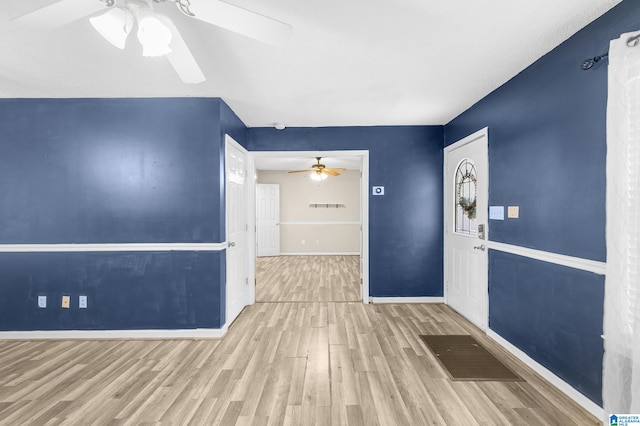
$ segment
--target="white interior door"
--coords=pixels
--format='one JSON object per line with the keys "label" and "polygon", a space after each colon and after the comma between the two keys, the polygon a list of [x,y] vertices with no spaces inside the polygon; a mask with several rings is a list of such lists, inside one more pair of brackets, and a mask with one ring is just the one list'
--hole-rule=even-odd
{"label": "white interior door", "polygon": [[280,184],[256,184],[256,191],[257,252],[257,256],[280,256]]}
{"label": "white interior door", "polygon": [[226,187],[226,236],[227,240],[226,261],[226,324],[230,325],[237,316],[248,303],[247,227],[246,164],[246,151],[231,138],[227,135],[226,140],[225,171]]}
{"label": "white interior door", "polygon": [[488,253],[487,249],[488,231],[488,133],[486,128],[445,148],[444,184],[445,246],[445,282],[446,300],[449,305],[483,330],[487,330],[488,322]]}

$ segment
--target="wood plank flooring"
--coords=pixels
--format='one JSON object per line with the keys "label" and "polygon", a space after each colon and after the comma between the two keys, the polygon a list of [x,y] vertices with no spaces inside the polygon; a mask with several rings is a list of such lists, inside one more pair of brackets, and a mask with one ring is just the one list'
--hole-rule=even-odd
{"label": "wood plank flooring", "polygon": [[[284,301],[260,303],[245,308],[221,340],[0,341],[0,425],[381,425],[597,425],[601,423],[501,348],[445,304],[366,305],[342,300],[354,295],[345,288],[352,277],[328,280],[328,284],[338,283],[339,290],[322,290],[303,282],[328,267],[324,262],[347,262],[357,276],[357,263],[351,258],[318,261],[288,258],[267,268],[291,284],[292,294],[277,291],[260,293],[265,298],[334,298],[338,301]],[[420,334],[471,334],[526,381],[522,382],[452,382],[420,338]],[[297,263],[304,271],[296,272],[292,262]],[[335,270],[327,276],[338,277]]]}
{"label": "wood plank flooring", "polygon": [[[222,340],[34,341],[0,341],[0,425],[185,425],[598,425],[598,421],[496,345],[447,306],[441,304],[399,305],[365,305],[359,302],[287,302],[283,303],[260,303],[246,308]],[[429,333],[472,334],[527,382],[452,382],[417,336]]]}
{"label": "wood plank flooring", "polygon": [[295,301],[299,302],[340,301],[360,301],[360,289],[359,256],[328,256],[294,256],[260,257],[256,259],[256,300],[260,302],[272,302]]}

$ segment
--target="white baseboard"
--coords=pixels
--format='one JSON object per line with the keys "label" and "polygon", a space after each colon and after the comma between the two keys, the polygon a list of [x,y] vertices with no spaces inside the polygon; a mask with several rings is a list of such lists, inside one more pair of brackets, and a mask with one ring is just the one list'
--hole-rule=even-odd
{"label": "white baseboard", "polygon": [[411,304],[420,303],[444,303],[444,297],[370,297],[370,302],[376,304],[388,304],[392,303],[396,304],[401,303],[413,303]]}
{"label": "white baseboard", "polygon": [[552,372],[534,360],[521,350],[509,342],[494,331],[489,329],[486,334],[517,358],[524,363],[581,406],[588,411],[598,419],[602,419],[604,415],[604,410],[595,403],[582,394],[569,384],[560,378]]}
{"label": "white baseboard", "polygon": [[317,256],[330,255],[335,256],[340,255],[349,256],[353,255],[354,256],[358,256],[361,254],[358,252],[296,252],[294,253],[280,253],[280,256]]}
{"label": "white baseboard", "polygon": [[0,331],[0,340],[60,340],[83,339],[89,340],[100,339],[215,339],[222,338],[225,334],[227,330],[227,324],[220,329],[196,329],[162,330],[155,329],[143,330],[58,330],[26,331]]}

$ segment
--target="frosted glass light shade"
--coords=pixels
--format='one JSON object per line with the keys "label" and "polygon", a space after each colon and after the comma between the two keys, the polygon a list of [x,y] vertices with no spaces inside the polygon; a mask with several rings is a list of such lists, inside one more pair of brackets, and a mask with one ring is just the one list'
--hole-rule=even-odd
{"label": "frosted glass light shade", "polygon": [[138,12],[138,30],[137,35],[139,40],[143,47],[143,56],[148,57],[162,56],[172,52],[170,45],[172,37],[171,30],[156,17],[151,13],[145,13],[145,11]]}
{"label": "frosted glass light shade", "polygon": [[320,173],[316,172],[311,174],[310,178],[315,181],[322,181],[326,179],[327,179],[328,175],[324,173]]}
{"label": "frosted glass light shade", "polygon": [[95,17],[90,18],[90,23],[103,38],[116,47],[120,49],[124,49],[126,44],[126,40],[131,29],[132,23],[132,19],[127,20],[127,13],[125,10],[118,8],[113,8],[105,13]]}

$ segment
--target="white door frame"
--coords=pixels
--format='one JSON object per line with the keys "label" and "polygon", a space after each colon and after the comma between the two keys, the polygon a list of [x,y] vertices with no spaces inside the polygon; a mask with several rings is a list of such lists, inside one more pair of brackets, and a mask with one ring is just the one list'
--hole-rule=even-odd
{"label": "white door frame", "polygon": [[[444,248],[443,257],[443,276],[444,298],[447,305],[449,304],[448,286],[447,284],[449,280],[448,273],[448,255],[450,242],[448,236],[455,220],[454,215],[453,205],[447,202],[447,191],[449,191],[447,180],[451,178],[447,173],[447,166],[450,152],[479,139],[484,139],[487,145],[487,154],[488,152],[488,126],[444,148],[443,175],[443,236],[443,250]],[[489,328],[488,323],[489,307],[488,284],[488,266],[487,269],[487,279],[483,280],[485,285],[481,290],[485,296],[485,302],[483,307],[486,324],[485,333]],[[489,237],[489,217],[485,224],[485,239],[484,243],[487,247],[486,258],[488,263]],[[486,193],[482,194],[487,201],[487,209],[489,202],[489,181],[486,187]],[[489,175],[489,162],[487,157],[487,180]]]}
{"label": "white door frame", "polygon": [[[227,150],[227,146],[230,145],[242,152],[245,156],[247,170],[245,172],[245,183],[244,187],[245,197],[248,197],[254,180],[248,173],[249,169],[248,163],[249,159],[249,152],[229,135],[225,133],[224,167],[225,211],[225,240],[224,244],[226,248],[228,243],[227,239],[229,234],[227,216],[227,199],[228,195],[227,190],[227,166],[226,162]],[[252,272],[250,259],[251,253],[251,240],[249,237],[252,233],[247,231],[245,267],[248,269],[248,279],[250,284]],[[225,323],[224,327],[228,327],[233,319],[229,322],[229,307],[228,286],[225,290]],[[249,224],[250,217],[249,212],[252,205],[248,204],[250,200],[246,198],[245,207],[245,214],[246,224]],[[250,285],[243,305],[246,306],[253,303],[250,289],[254,287]],[[225,269],[228,273],[228,259],[225,252]],[[228,284],[226,277],[224,286]],[[254,214],[254,223],[255,221],[255,212]]]}
{"label": "white door frame", "polygon": [[[361,186],[360,190],[361,204],[361,241],[362,247],[361,254],[362,282],[361,295],[363,303],[370,303],[369,290],[369,166],[369,150],[340,150],[338,151],[249,151],[247,159],[247,175],[249,186],[248,202],[249,224],[256,224],[256,208],[255,204],[256,196],[256,180],[255,157],[276,157],[280,158],[295,157],[361,157]],[[249,281],[255,283],[256,236],[255,232],[249,232],[248,239],[249,275]],[[255,285],[249,285],[249,304],[255,303]]]}

